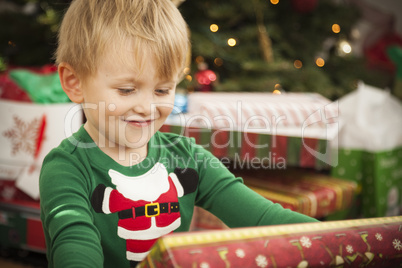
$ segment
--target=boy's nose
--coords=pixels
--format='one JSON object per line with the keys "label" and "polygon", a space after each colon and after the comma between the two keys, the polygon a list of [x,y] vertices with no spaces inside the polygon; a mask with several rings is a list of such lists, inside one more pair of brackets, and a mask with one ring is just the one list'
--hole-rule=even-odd
{"label": "boy's nose", "polygon": [[134,112],[138,114],[149,115],[151,114],[152,110],[152,106],[153,100],[152,96],[149,96],[149,94],[141,94],[135,102],[134,106],[133,107]]}

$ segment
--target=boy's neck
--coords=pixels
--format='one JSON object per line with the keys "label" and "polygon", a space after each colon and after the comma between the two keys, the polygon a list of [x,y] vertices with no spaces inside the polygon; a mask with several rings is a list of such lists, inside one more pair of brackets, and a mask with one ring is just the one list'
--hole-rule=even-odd
{"label": "boy's neck", "polygon": [[119,164],[123,166],[133,166],[138,164],[142,162],[147,156],[148,151],[147,146],[146,146],[139,148],[130,148],[128,147],[121,146],[117,147],[106,147],[100,148],[101,150]]}
{"label": "boy's neck", "polygon": [[101,151],[102,151],[120,165],[125,166],[131,166],[136,165],[140,163],[147,157],[148,151],[148,143],[143,146],[134,148],[129,147],[122,145],[113,144],[113,146],[108,146],[108,142],[103,142],[101,145],[99,141],[99,136],[91,135],[91,131],[89,131],[90,126],[86,123],[84,127],[89,135]]}

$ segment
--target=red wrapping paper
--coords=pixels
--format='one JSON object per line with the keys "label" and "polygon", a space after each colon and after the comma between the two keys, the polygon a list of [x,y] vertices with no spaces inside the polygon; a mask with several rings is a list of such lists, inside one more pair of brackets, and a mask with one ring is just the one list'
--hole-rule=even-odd
{"label": "red wrapping paper", "polygon": [[262,267],[266,268],[271,267],[360,267],[364,266],[375,267],[398,267],[402,261],[402,216],[395,217],[367,219],[274,226],[233,229],[229,230],[211,231],[172,234],[159,239],[146,259],[141,263],[140,267]]}

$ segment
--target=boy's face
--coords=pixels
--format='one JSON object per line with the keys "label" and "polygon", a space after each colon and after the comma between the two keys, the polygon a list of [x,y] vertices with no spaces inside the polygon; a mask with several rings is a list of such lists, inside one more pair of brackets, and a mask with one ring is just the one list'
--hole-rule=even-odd
{"label": "boy's face", "polygon": [[[172,110],[174,102],[176,80],[172,79],[161,79],[157,76],[155,63],[152,57],[146,60],[141,72],[134,70],[125,64],[119,64],[118,58],[110,52],[101,63],[96,74],[89,78],[87,78],[82,86],[82,91],[84,100],[83,104],[84,110],[87,120],[85,124],[85,128],[101,149],[106,148],[105,152],[111,152],[125,148],[140,150],[146,150],[148,141],[162,125]],[[128,50],[123,56],[130,57],[134,57]]]}

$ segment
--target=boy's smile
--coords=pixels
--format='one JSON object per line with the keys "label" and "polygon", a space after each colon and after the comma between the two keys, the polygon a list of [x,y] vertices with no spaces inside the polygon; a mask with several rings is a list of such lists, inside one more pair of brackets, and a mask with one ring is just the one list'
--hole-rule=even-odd
{"label": "boy's smile", "polygon": [[150,126],[155,120],[125,120],[126,122],[135,127],[140,127],[138,128],[146,127]]}
{"label": "boy's smile", "polygon": [[124,117],[124,121],[133,126],[136,127],[142,128],[143,127],[147,127],[149,126],[155,122],[155,119],[148,118],[143,118],[137,115],[133,116],[132,116],[125,118]]}
{"label": "boy's smile", "polygon": [[127,48],[127,52],[109,53],[98,67],[97,73],[93,76],[88,78],[81,84],[83,97],[83,106],[87,121],[84,127],[100,149],[118,162],[124,165],[129,165],[128,160],[130,154],[136,153],[143,158],[147,155],[147,145],[149,140],[162,125],[173,109],[176,83],[175,79],[163,79],[158,77],[156,71],[156,64],[152,57],[147,57],[145,52],[142,69],[133,68],[138,65],[134,62],[130,65],[118,63],[123,56],[127,59],[134,57]]}

